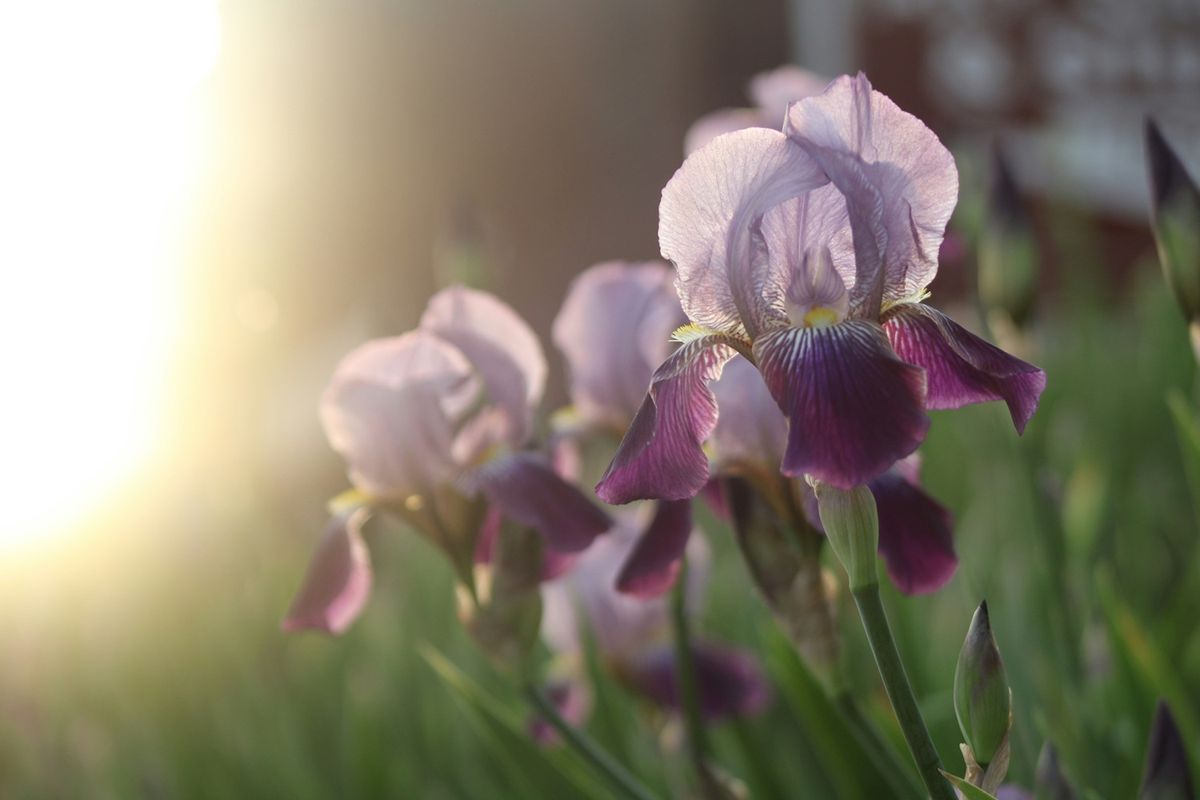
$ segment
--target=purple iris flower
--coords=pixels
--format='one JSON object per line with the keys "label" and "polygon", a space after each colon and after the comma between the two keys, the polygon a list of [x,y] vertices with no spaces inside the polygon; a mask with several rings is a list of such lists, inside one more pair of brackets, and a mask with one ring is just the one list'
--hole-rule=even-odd
{"label": "purple iris flower", "polygon": [[704,115],[690,127],[685,137],[685,154],[691,154],[722,134],[753,127],[778,129],[790,103],[823,92],[828,84],[828,79],[792,65],[785,65],[756,75],[748,83],[747,93],[755,105],[751,108],[725,108]]}
{"label": "purple iris flower", "polygon": [[611,524],[607,516],[572,485],[561,479],[547,460],[525,450],[531,436],[533,413],[542,396],[548,367],[536,335],[511,308],[489,294],[455,286],[438,293],[430,301],[416,329],[400,336],[369,341],[343,357],[322,397],[319,415],[330,443],[344,458],[357,495],[336,512],[283,625],[285,630],[313,629],[340,634],[361,612],[370,590],[372,570],[360,530],[370,507],[396,512],[448,551],[464,552],[468,564],[478,549],[487,550],[487,531],[505,518],[539,532],[551,553],[570,554],[583,550]]}
{"label": "purple iris flower", "polygon": [[[635,598],[615,590],[615,580],[641,537],[653,507],[646,505],[621,510],[613,529],[579,557],[573,569],[562,578],[543,585],[542,636],[559,661],[559,668],[579,682],[584,674],[584,625],[590,632],[602,659],[625,685],[663,708],[678,709],[680,705],[673,649],[671,645],[668,598]],[[701,639],[692,645],[702,712],[711,719],[754,713],[765,708],[771,693],[756,659],[747,652]],[[688,572],[685,593],[688,613],[697,614],[707,584],[709,553],[704,537],[697,531],[692,534],[687,545]],[[579,687],[569,691],[559,683],[561,696],[579,709]]]}
{"label": "purple iris flower", "polygon": [[937,270],[937,253],[957,196],[957,172],[951,154],[925,125],[876,92],[862,74],[837,79],[821,94],[790,105],[782,132],[756,128],[724,134],[690,156],[663,190],[658,237],[663,255],[675,265],[678,297],[692,324],[676,333],[680,345],[655,371],[648,391],[596,493],[615,505],[645,498],[678,500],[696,495],[709,479],[708,459],[702,447],[718,422],[718,401],[709,386],[736,353],[753,362],[788,424],[780,471],[848,488],[875,480],[921,444],[929,424],[926,410],[1004,399],[1019,432],[1035,411],[1046,378],[1043,372],[983,341],[922,301]]}
{"label": "purple iris flower", "polygon": [[[879,552],[895,585],[906,594],[928,593],[939,589],[952,577],[958,563],[953,544],[953,521],[950,513],[919,486],[919,457],[915,454],[903,459],[867,484],[876,500],[879,519]],[[787,435],[787,422],[752,364],[744,358],[736,357],[727,364],[712,389],[722,412],[707,446],[717,474],[742,476],[772,492]],[[816,531],[823,532],[813,492],[807,483],[797,481],[792,484],[800,493],[805,519]]]}
{"label": "purple iris flower", "polygon": [[[664,262],[613,262],[591,266],[574,280],[553,325],[553,340],[565,356],[572,404],[571,411],[556,416],[563,438],[558,449],[570,451],[574,443],[609,433],[614,444],[636,415],[654,370],[671,352],[671,332],[687,321],[676,295],[671,270]],[[616,580],[619,591],[641,597],[661,596],[674,582],[693,525],[690,500],[658,502]],[[577,470],[568,477],[579,479]]]}

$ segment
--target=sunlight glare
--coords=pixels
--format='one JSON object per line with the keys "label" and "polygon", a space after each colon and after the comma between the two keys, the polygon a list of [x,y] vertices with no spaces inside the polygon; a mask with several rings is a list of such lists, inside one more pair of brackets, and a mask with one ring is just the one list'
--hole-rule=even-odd
{"label": "sunlight glare", "polygon": [[182,226],[204,153],[197,88],[213,67],[220,44],[216,0],[120,0],[114,3],[58,2],[6,4],[0,10],[0,256],[4,279],[0,315],[0,348],[6,375],[0,402],[0,479],[5,507],[0,515],[0,546],[54,534],[73,525],[144,462],[153,449],[167,380],[167,367],[181,318]]}

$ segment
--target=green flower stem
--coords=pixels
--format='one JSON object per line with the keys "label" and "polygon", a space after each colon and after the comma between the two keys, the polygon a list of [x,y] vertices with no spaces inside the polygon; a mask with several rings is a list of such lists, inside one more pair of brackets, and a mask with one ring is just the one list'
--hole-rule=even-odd
{"label": "green flower stem", "polygon": [[901,660],[881,599],[878,582],[859,586],[852,591],[879,671],[901,728],[925,785],[934,800],[956,800],[956,795],[940,772],[941,763],[922,716]]}
{"label": "green flower stem", "polygon": [[570,746],[599,774],[604,777],[620,796],[632,800],[657,800],[657,797],[598,744],[584,733],[571,725],[561,716],[551,699],[538,687],[528,683],[525,688],[525,695],[536,712],[549,722]]}
{"label": "green flower stem", "polygon": [[708,739],[701,710],[700,695],[686,605],[686,582],[687,565],[685,561],[672,589],[671,615],[675,655],[675,663],[680,705],[685,729],[686,746],[703,797],[720,798],[728,796],[716,780],[708,761]]}

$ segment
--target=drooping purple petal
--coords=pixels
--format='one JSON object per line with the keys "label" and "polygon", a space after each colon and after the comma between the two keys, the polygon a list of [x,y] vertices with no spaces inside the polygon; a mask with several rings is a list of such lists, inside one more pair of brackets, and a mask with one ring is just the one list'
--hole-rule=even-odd
{"label": "drooping purple petal", "polygon": [[313,630],[335,635],[340,634],[357,618],[365,606],[370,593],[372,572],[367,548],[361,537],[361,529],[369,515],[368,509],[359,509],[347,515],[339,515],[332,518],[314,555],[303,583],[281,627],[286,632]]}
{"label": "drooping purple petal", "polygon": [[846,490],[879,476],[896,461],[914,451],[925,436],[929,421],[924,412],[925,383],[923,371],[897,359],[881,329],[873,323],[852,320],[827,327],[782,329],[765,335],[754,342],[754,352],[769,390],[790,421],[782,472],[791,476],[809,475]]}
{"label": "drooping purple petal", "polygon": [[904,476],[905,469],[894,468],[867,484],[876,500],[879,523],[879,552],[885,562],[889,575],[900,590],[907,594],[921,594],[937,591],[952,577],[957,565],[953,542],[953,519],[948,511],[919,487]]}
{"label": "drooping purple petal", "polygon": [[765,311],[762,298],[756,291],[750,232],[750,225],[777,204],[827,183],[828,179],[811,157],[779,132],[763,129],[747,129],[721,136],[688,157],[663,190],[659,219],[659,242],[662,255],[676,266],[678,296],[688,317],[694,322],[733,336],[756,335]]}
{"label": "drooping purple petal", "polygon": [[787,420],[771,395],[759,371],[745,358],[735,357],[726,365],[720,378],[712,386],[720,415],[709,441],[719,470],[744,465],[760,465],[774,471],[782,461],[787,435]]}
{"label": "drooping purple petal", "polygon": [[883,326],[898,357],[925,370],[928,384],[927,407],[931,409],[951,409],[974,403],[1003,399],[1007,404],[1016,430],[1021,433],[1036,410],[1046,382],[1045,373],[1040,369],[1008,354],[971,333],[937,310],[922,304],[901,304],[888,311],[884,319]]}
{"label": "drooping purple petal", "polygon": [[587,548],[598,535],[609,529],[612,521],[579,490],[559,477],[547,462],[533,453],[514,453],[494,458],[472,475],[471,482],[482,491],[492,505],[513,521],[530,527],[541,533],[547,546],[562,553],[576,553]]}
{"label": "drooping purple petal", "polygon": [[655,372],[646,397],[622,440],[612,461],[595,489],[599,497],[610,504],[621,504],[640,499],[682,500],[695,496],[708,479],[708,459],[702,447],[717,422],[716,400],[707,383],[720,377],[723,366],[735,353],[723,336],[705,336],[682,344]]}
{"label": "drooping purple petal", "polygon": [[830,82],[827,78],[789,64],[756,75],[749,81],[748,94],[758,107],[766,122],[765,127],[780,129],[784,121],[788,106],[792,103],[807,97],[818,95],[825,91]]}
{"label": "drooping purple petal", "polygon": [[[750,653],[739,649],[698,641],[693,647],[693,661],[701,710],[707,719],[754,715],[763,710],[770,701],[770,688],[758,662]],[[636,657],[621,664],[622,676],[632,688],[660,706],[675,710],[680,709],[680,696],[674,650],[666,645],[642,651]]]}
{"label": "drooping purple petal", "polygon": [[617,591],[637,597],[647,598],[660,596],[673,585],[682,565],[682,560],[693,526],[691,500],[659,501],[653,518],[622,565],[616,583]]}
{"label": "drooping purple petal", "polygon": [[479,388],[469,363],[459,351],[431,334],[415,331],[402,336],[370,341],[353,350],[340,362],[321,398],[320,418],[331,445],[345,458],[353,484],[376,498],[400,498],[451,478],[459,468],[451,453],[455,417],[467,407]]}
{"label": "drooping purple petal", "polygon": [[571,401],[585,421],[624,429],[637,411],[655,368],[670,354],[670,334],[686,321],[674,291],[672,271],[666,264],[657,261],[640,263],[610,262],[591,267],[574,280],[553,326],[552,339],[566,357]]}
{"label": "drooping purple petal", "polygon": [[684,146],[685,155],[690,155],[723,134],[754,127],[769,128],[778,130],[779,126],[770,124],[759,108],[726,108],[712,112],[701,117],[691,125],[685,135]]}
{"label": "drooping purple petal", "polygon": [[823,94],[801,100],[789,108],[784,132],[811,153],[830,171],[831,180],[846,192],[836,171],[856,162],[863,168],[857,178],[864,178],[877,189],[882,200],[882,222],[886,233],[884,301],[892,301],[915,296],[930,283],[937,271],[937,256],[945,228],[957,200],[958,176],[952,155],[920,120],[897,107],[888,97],[872,89],[864,74],[854,77],[844,76],[835,80]]}
{"label": "drooping purple petal", "polygon": [[[462,352],[482,378],[490,402],[503,413],[497,417],[502,423],[494,434],[500,440],[517,446],[527,439],[532,421],[532,411],[544,393],[547,370],[544,354],[535,334],[513,309],[488,293],[457,286],[443,290],[432,297],[420,321],[420,329],[433,333]],[[487,443],[477,443],[477,449],[486,449]],[[487,419],[489,425],[496,425],[497,418]]]}

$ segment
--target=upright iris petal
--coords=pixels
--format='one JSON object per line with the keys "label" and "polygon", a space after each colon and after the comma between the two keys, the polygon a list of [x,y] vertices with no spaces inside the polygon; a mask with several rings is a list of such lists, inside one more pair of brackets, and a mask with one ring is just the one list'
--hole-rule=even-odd
{"label": "upright iris petal", "polygon": [[609,262],[591,267],[574,280],[552,327],[553,340],[567,359],[570,398],[583,422],[624,431],[640,406],[655,369],[671,353],[670,333],[686,322],[675,293],[670,269],[662,262]]}

